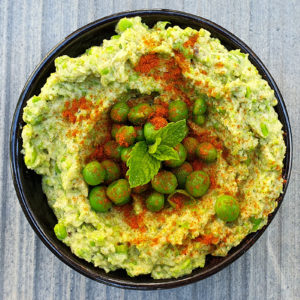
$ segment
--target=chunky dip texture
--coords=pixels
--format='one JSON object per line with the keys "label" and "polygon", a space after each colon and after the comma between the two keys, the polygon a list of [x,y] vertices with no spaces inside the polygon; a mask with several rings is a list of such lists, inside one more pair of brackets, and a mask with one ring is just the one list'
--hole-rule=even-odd
{"label": "chunky dip texture", "polygon": [[[119,20],[115,35],[101,45],[92,47],[79,57],[60,56],[55,61],[56,71],[50,75],[40,94],[31,98],[24,110],[23,118],[26,123],[22,131],[24,157],[26,166],[42,176],[42,188],[58,220],[54,229],[57,237],[70,247],[73,253],[107,272],[121,268],[126,270],[129,276],[148,274],[157,279],[183,276],[204,265],[206,255],[225,256],[231,248],[238,245],[247,235],[260,229],[267,223],[268,216],[275,208],[283,186],[282,170],[285,151],[282,126],[273,107],[277,104],[274,93],[249,60],[247,55],[237,50],[229,51],[206,30],[183,29],[166,22],[159,22],[150,29],[137,18]],[[173,129],[172,135],[179,145],[167,144],[168,133],[159,137],[152,135],[153,130],[166,130],[167,126],[186,126],[186,131],[180,139]],[[172,153],[164,160],[157,151],[161,145],[171,147]],[[146,153],[150,158],[142,169],[137,160],[140,153]],[[95,167],[100,172],[95,178],[88,172]],[[175,160],[170,159],[175,150],[179,155]],[[97,197],[101,197],[106,201],[99,203]],[[201,176],[201,185],[196,183]]]}

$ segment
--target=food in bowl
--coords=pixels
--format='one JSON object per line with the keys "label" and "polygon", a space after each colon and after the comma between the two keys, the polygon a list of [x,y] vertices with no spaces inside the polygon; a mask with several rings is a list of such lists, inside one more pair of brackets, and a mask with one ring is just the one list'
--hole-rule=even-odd
{"label": "food in bowl", "polygon": [[92,47],[79,57],[60,56],[55,61],[56,71],[50,75],[40,94],[29,99],[22,118],[26,121],[22,134],[25,165],[42,176],[42,187],[58,221],[54,228],[57,238],[70,247],[73,253],[107,272],[122,268],[131,276],[149,274],[156,279],[178,277],[191,273],[193,269],[204,266],[206,255],[225,256],[231,248],[238,245],[247,235],[260,229],[267,223],[268,215],[274,210],[283,187],[282,171],[285,152],[282,127],[274,108],[277,102],[274,93],[245,55],[238,50],[229,51],[206,30],[183,29],[161,21],[150,29],[141,22],[141,17],[121,19],[116,27],[117,34],[99,46]]}

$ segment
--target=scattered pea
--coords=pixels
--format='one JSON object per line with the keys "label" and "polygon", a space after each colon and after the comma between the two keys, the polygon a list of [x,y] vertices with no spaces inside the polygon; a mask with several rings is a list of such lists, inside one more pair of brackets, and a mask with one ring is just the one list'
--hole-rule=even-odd
{"label": "scattered pea", "polygon": [[175,191],[178,184],[177,181],[176,176],[172,173],[168,171],[163,171],[165,170],[161,171],[156,175],[154,177],[151,182],[153,189],[158,192],[164,194],[170,194],[174,192]]}
{"label": "scattered pea", "polygon": [[114,123],[112,126],[111,132],[111,136],[115,139],[116,135],[116,132],[123,126],[125,125]]}
{"label": "scattered pea", "polygon": [[133,146],[130,146],[130,147],[122,149],[121,154],[121,160],[126,163],[129,158],[130,153],[132,150]]}
{"label": "scattered pea", "polygon": [[116,140],[119,145],[124,147],[128,147],[134,143],[136,136],[136,132],[133,126],[122,126],[116,133]]}
{"label": "scattered pea", "polygon": [[136,141],[141,141],[145,140],[143,129],[141,126],[135,126],[134,129],[135,127],[136,135]]}
{"label": "scattered pea", "polygon": [[196,149],[196,155],[203,160],[208,163],[214,162],[217,158],[217,151],[215,147],[210,143],[206,142],[202,142],[204,143],[199,144]]}
{"label": "scattered pea", "polygon": [[179,144],[174,147],[174,148],[178,154],[179,158],[180,159],[176,160],[174,159],[165,161],[165,165],[169,167],[174,168],[181,166],[183,164],[187,157],[187,152],[183,144],[179,143]]}
{"label": "scattered pea", "polygon": [[127,121],[128,114],[130,109],[128,105],[124,102],[117,102],[112,108],[110,112],[110,116],[113,121],[118,123],[122,123]]}
{"label": "scattered pea", "polygon": [[194,123],[195,123],[200,126],[202,126],[205,122],[205,115],[194,115],[193,118]]}
{"label": "scattered pea", "polygon": [[187,106],[185,102],[180,100],[176,100],[169,103],[168,114],[168,119],[172,122],[176,122],[180,120],[187,119],[188,117],[188,110]]}
{"label": "scattered pea", "polygon": [[152,192],[146,200],[146,206],[149,210],[153,212],[157,212],[161,210],[164,206],[164,200],[165,202],[164,196],[163,194],[156,192]]}
{"label": "scattered pea", "polygon": [[83,170],[83,177],[86,183],[93,186],[97,185],[103,182],[106,175],[106,172],[103,166],[97,161],[92,161],[85,166]]}
{"label": "scattered pea", "polygon": [[126,18],[122,18],[124,19],[121,19],[117,25],[117,30],[120,32],[122,32],[129,28],[130,28],[134,25],[132,23],[129,19]]}
{"label": "scattered pea", "polygon": [[105,160],[101,163],[104,168],[106,172],[105,181],[105,183],[110,183],[120,178],[120,168],[118,164],[111,160]]}
{"label": "scattered pea", "polygon": [[54,226],[54,230],[56,237],[60,240],[62,240],[66,238],[67,237],[67,233],[66,228],[62,223],[58,223]]}
{"label": "scattered pea", "polygon": [[187,151],[187,156],[188,160],[194,160],[196,156],[196,150],[199,143],[195,138],[191,137],[187,137],[183,140],[183,144],[185,148]]}
{"label": "scattered pea", "polygon": [[217,199],[215,205],[215,212],[218,217],[222,220],[226,222],[230,222],[234,221],[238,218],[240,211],[240,209],[237,201],[234,197],[227,195],[219,195]]}
{"label": "scattered pea", "polygon": [[196,115],[200,115],[205,113],[207,109],[207,106],[205,100],[202,98],[198,98],[195,102],[193,108],[193,114]]}
{"label": "scattered pea", "polygon": [[125,179],[120,179],[118,180],[113,182],[108,186],[107,191],[107,195],[112,202],[116,205],[123,205],[129,202],[130,200],[131,189],[127,180]]}
{"label": "scattered pea", "polygon": [[123,149],[116,141],[112,140],[110,141],[108,141],[104,146],[104,152],[109,158],[116,159],[120,159],[121,157],[121,150]]}
{"label": "scattered pea", "polygon": [[151,144],[155,142],[155,138],[157,134],[158,131],[152,123],[148,122],[144,125],[143,133],[144,133],[145,140],[146,138],[147,143]]}
{"label": "scattered pea", "polygon": [[187,176],[185,187],[188,193],[194,197],[200,197],[204,195],[207,191],[210,185],[210,179],[208,175],[203,171],[195,171],[193,172]]}
{"label": "scattered pea", "polygon": [[136,125],[140,125],[144,124],[150,115],[153,111],[153,110],[149,104],[145,103],[141,103],[131,108],[128,114],[128,119],[132,124]]}
{"label": "scattered pea", "polygon": [[193,168],[190,163],[186,162],[184,162],[181,166],[175,169],[174,168],[174,173],[176,177],[178,182],[178,186],[181,188],[184,188],[186,182],[187,176],[193,172]]}
{"label": "scattered pea", "polygon": [[97,212],[107,212],[112,206],[112,202],[107,198],[106,191],[106,187],[102,186],[97,186],[92,189],[89,194],[89,201],[92,209]]}

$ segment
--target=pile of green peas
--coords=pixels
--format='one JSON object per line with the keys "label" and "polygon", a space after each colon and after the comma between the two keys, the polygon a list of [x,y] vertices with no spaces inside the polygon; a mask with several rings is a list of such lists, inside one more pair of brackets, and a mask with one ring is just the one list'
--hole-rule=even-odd
{"label": "pile of green peas", "polygon": [[[83,178],[88,185],[93,186],[89,194],[89,201],[92,209],[98,212],[107,212],[114,204],[120,206],[129,202],[131,193],[146,193],[146,206],[150,211],[157,212],[163,209],[165,205],[165,196],[174,193],[177,188],[184,189],[192,196],[196,198],[203,196],[208,191],[210,184],[209,175],[203,171],[193,170],[191,162],[198,158],[208,164],[214,163],[217,159],[218,153],[213,144],[207,142],[199,143],[196,138],[188,136],[180,143],[174,147],[180,159],[164,161],[163,167],[150,183],[131,189],[126,178],[121,178],[120,161],[126,162],[135,143],[141,141],[146,141],[149,145],[154,143],[157,130],[149,120],[160,106],[159,104],[140,103],[130,108],[126,102],[118,102],[111,108],[110,115],[112,123],[111,135],[113,139],[104,144],[104,153],[109,158],[101,162],[93,161],[87,164],[83,170]],[[197,125],[203,125],[205,121],[205,115],[207,108],[204,98],[198,98],[190,110],[184,101],[178,100],[169,103],[167,116],[164,116],[165,124],[169,122],[176,122],[191,117]],[[238,206],[236,201],[225,201],[221,196],[215,207],[216,215],[224,221],[232,221],[237,214]],[[228,216],[231,211],[235,211],[235,214]]]}

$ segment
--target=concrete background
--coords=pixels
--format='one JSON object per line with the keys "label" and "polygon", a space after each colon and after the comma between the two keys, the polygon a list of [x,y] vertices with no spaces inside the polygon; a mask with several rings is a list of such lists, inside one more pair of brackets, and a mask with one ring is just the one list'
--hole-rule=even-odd
{"label": "concrete background", "polygon": [[[300,189],[299,185],[300,167],[299,154],[300,136],[298,96],[300,73],[300,41],[300,2],[296,0],[292,1],[277,1],[183,0],[176,1],[162,0],[151,0],[137,1],[131,0],[95,1],[25,0],[21,1],[0,0],[0,153],[1,157],[0,166],[1,183],[0,215],[0,299],[174,299],[300,299],[300,229]],[[219,24],[235,34],[248,44],[264,62],[275,79],[285,99],[292,125],[294,141],[294,157],[292,177],[285,200],[275,219],[261,238],[249,251],[229,267],[206,280],[184,287],[171,290],[146,292],[130,291],[109,287],[90,280],[80,275],[65,265],[50,252],[35,235],[21,211],[12,183],[9,166],[9,130],[12,117],[18,98],[27,78],[34,68],[50,49],[67,35],[79,27],[94,20],[116,12],[145,8],[167,8],[186,11],[209,19]]]}

